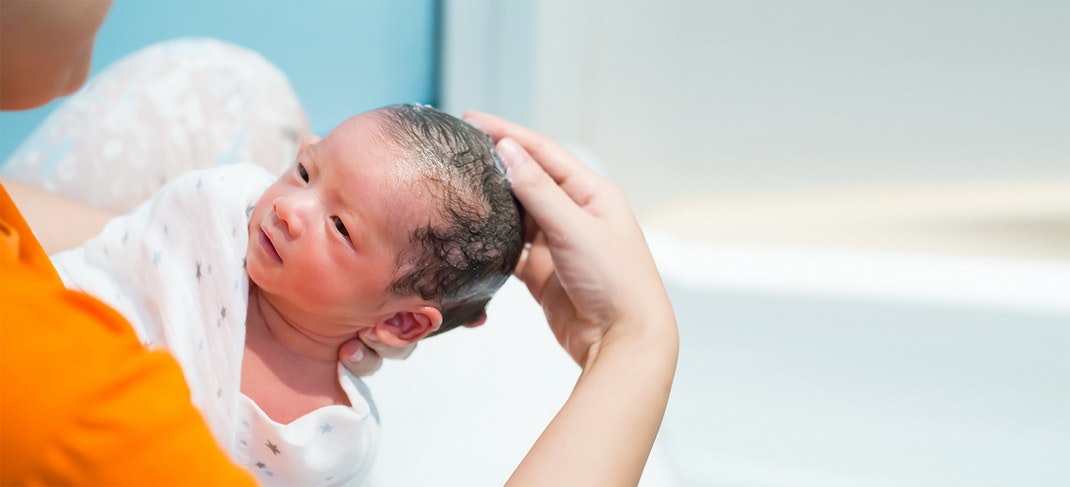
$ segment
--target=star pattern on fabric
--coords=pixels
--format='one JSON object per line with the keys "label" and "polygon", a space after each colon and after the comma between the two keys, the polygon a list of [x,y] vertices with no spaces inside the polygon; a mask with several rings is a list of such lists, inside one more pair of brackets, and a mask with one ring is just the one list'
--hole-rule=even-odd
{"label": "star pattern on fabric", "polygon": [[221,306],[220,313],[220,317],[225,319],[226,317],[226,311],[227,311],[225,306]]}
{"label": "star pattern on fabric", "polygon": [[154,266],[158,266],[161,260],[162,256],[162,251],[160,250],[155,250],[153,256],[152,262]]}
{"label": "star pattern on fabric", "polygon": [[199,190],[202,188],[203,184],[203,179],[198,179],[196,184],[196,188]]}
{"label": "star pattern on fabric", "polygon": [[334,428],[330,423],[324,423],[320,428],[321,435],[322,434],[326,434],[332,432]]}
{"label": "star pattern on fabric", "polygon": [[278,445],[273,444],[269,439],[266,443],[266,446],[271,450],[274,455],[276,455],[280,454],[280,449],[279,451]]}
{"label": "star pattern on fabric", "polygon": [[200,280],[202,276],[202,265],[200,261],[196,261],[196,280]]}
{"label": "star pattern on fabric", "polygon": [[256,467],[260,469],[264,469],[266,468],[266,464],[262,462],[257,462],[255,465]]}

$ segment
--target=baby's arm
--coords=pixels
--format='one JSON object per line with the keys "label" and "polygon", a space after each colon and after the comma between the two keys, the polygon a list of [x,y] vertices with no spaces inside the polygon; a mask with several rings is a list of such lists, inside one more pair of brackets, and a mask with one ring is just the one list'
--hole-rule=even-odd
{"label": "baby's arm", "polygon": [[77,247],[90,238],[100,233],[107,221],[118,215],[101,210],[34,186],[0,178],[0,183],[5,187],[44,249],[50,255],[60,251]]}

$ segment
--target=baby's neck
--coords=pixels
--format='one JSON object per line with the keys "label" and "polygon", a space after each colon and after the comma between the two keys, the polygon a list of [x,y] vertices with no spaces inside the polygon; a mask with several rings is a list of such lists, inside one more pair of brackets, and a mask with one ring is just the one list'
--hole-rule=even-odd
{"label": "baby's neck", "polygon": [[317,408],[337,404],[350,404],[339,383],[337,350],[341,343],[328,343],[315,340],[302,333],[266,302],[255,286],[251,284],[247,312],[245,350],[243,357],[241,391],[258,405],[274,421],[286,424]]}
{"label": "baby's neck", "polygon": [[263,339],[275,343],[289,354],[300,359],[334,364],[338,361],[337,350],[350,337],[331,337],[317,336],[305,331],[308,327],[292,321],[290,317],[284,316],[259,289],[255,284],[250,281],[247,320],[247,335],[260,331]]}

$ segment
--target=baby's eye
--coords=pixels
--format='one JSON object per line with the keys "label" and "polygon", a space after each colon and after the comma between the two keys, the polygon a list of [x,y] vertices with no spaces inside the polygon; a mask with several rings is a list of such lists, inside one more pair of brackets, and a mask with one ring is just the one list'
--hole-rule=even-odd
{"label": "baby's eye", "polygon": [[309,176],[308,172],[305,168],[301,163],[297,163],[297,168],[298,174],[300,177],[304,182],[308,182],[309,180]]}
{"label": "baby's eye", "polygon": [[344,236],[349,237],[349,234],[343,222],[337,217],[331,217],[334,223],[337,230]]}

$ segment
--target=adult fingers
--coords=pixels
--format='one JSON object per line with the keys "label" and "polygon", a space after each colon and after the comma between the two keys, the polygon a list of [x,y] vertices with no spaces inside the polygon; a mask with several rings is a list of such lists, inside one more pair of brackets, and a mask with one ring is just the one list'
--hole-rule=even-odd
{"label": "adult fingers", "polygon": [[544,234],[540,231],[533,240],[526,247],[522,254],[521,260],[514,274],[525,284],[532,295],[537,301],[541,301],[546,284],[554,273],[554,266],[549,248]]}
{"label": "adult fingers", "polygon": [[464,115],[466,121],[487,133],[497,142],[507,138],[513,139],[538,162],[552,179],[564,188],[580,206],[585,206],[594,192],[595,186],[601,181],[601,177],[585,165],[573,154],[550,138],[524,127],[495,116],[471,110]]}
{"label": "adult fingers", "polygon": [[551,139],[539,133],[496,116],[476,111],[469,111],[464,114],[465,120],[485,132],[497,142],[506,138],[512,138],[542,164],[547,172],[558,182],[573,172],[578,171],[588,170],[579,159]]}
{"label": "adult fingers", "polygon": [[395,346],[387,344],[379,340],[373,328],[367,328],[358,332],[358,338],[368,347],[383,358],[390,359],[405,359],[413,352],[416,347],[416,343],[412,343],[404,346]]}
{"label": "adult fingers", "polygon": [[523,239],[524,245],[514,272],[518,277],[524,275],[524,270],[528,262],[532,249],[536,245],[546,246],[545,235],[535,220],[530,214],[526,214],[523,219],[524,233]]}
{"label": "adult fingers", "polygon": [[[537,159],[548,159],[553,160],[552,167],[559,167],[564,170],[571,166],[575,168],[583,165],[578,159],[551,139],[530,129],[496,116],[476,111],[468,111],[463,115],[464,120],[488,134],[496,142],[507,137],[515,139]],[[557,171],[547,167],[548,172],[553,176]]]}
{"label": "adult fingers", "polygon": [[506,167],[506,175],[512,186],[513,193],[549,239],[553,241],[574,233],[569,230],[576,225],[583,225],[587,217],[572,198],[560,187],[526,151],[510,138],[504,138],[497,145],[497,149]]}
{"label": "adult fingers", "polygon": [[350,372],[357,376],[367,376],[372,374],[380,368],[382,363],[382,359],[380,355],[355,338],[343,344],[339,349],[339,360]]}

